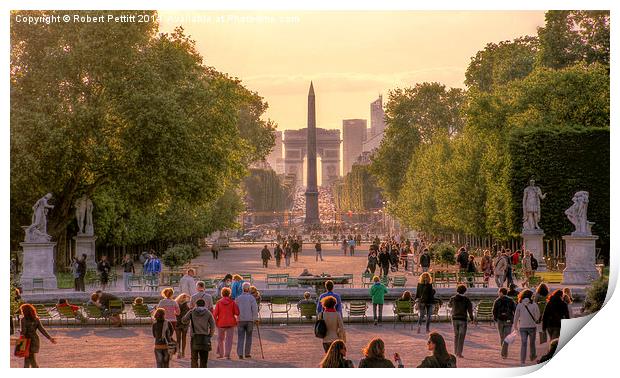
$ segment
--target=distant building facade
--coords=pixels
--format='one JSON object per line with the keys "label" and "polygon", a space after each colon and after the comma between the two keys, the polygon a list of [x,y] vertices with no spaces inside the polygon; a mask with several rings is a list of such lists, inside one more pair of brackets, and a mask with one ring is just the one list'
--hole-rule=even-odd
{"label": "distant building facade", "polygon": [[283,174],[284,172],[283,158],[282,156],[283,148],[282,131],[275,130],[273,133],[275,138],[275,143],[273,149],[267,157],[267,162],[274,171],[279,174]]}
{"label": "distant building facade", "polygon": [[352,166],[363,151],[363,144],[366,138],[367,121],[364,119],[348,119],[343,121],[343,175],[345,175],[351,171]]}
{"label": "distant building facade", "polygon": [[[332,182],[340,177],[340,130],[331,130],[316,128],[316,140],[317,154],[321,159],[321,186],[327,186]],[[297,130],[285,130],[284,135],[284,147],[285,151],[284,166],[285,174],[296,176],[296,185],[303,186],[304,177],[303,166],[307,151],[307,128]]]}
{"label": "distant building facade", "polygon": [[371,118],[371,126],[366,139],[363,145],[363,151],[367,152],[371,152],[378,148],[383,138],[384,133],[386,125],[385,122],[385,115],[382,103],[382,95],[379,95],[378,99],[374,101],[370,104]]}

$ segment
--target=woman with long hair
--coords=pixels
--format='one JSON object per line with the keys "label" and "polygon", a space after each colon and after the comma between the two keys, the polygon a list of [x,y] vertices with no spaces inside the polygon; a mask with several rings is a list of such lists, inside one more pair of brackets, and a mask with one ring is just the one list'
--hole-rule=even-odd
{"label": "woman with long hair", "polygon": [[521,341],[520,361],[521,365],[525,365],[526,354],[529,338],[530,354],[530,360],[533,361],[536,359],[536,334],[537,324],[540,318],[540,313],[539,306],[531,300],[533,295],[532,290],[526,289],[521,292],[518,297],[518,304],[514,314],[513,329],[518,331],[520,333]]}
{"label": "woman with long hair", "polygon": [[430,352],[432,352],[432,355],[426,357],[417,368],[456,368],[456,357],[448,352],[444,338],[438,332],[433,332],[429,334],[429,338],[427,342],[427,347]]}
{"label": "woman with long hair", "polygon": [[563,319],[570,319],[568,304],[563,300],[564,294],[561,289],[556,289],[549,297],[542,316],[542,328],[543,332],[548,332],[550,340],[556,339],[560,337],[561,321]]}
{"label": "woman with long hair", "polygon": [[324,351],[327,353],[331,345],[335,340],[342,340],[346,343],[346,333],[345,333],[343,320],[341,314],[336,309],[337,301],[334,296],[326,296],[320,301],[323,308],[323,311],[319,313],[318,317],[325,321],[327,331],[323,340]]}
{"label": "woman with long hair", "polygon": [[168,342],[172,341],[172,335],[174,331],[173,325],[165,319],[166,313],[162,307],[155,310],[153,315],[154,321],[152,327],[152,333],[155,343],[154,350],[156,361],[156,368],[169,368],[170,356],[168,349]]}
{"label": "woman with long hair", "polygon": [[362,353],[364,357],[360,361],[358,368],[395,368],[394,364],[389,360],[385,358],[385,345],[382,339],[377,337],[372,339],[365,348],[362,349]]}
{"label": "woman with long hair", "polygon": [[20,307],[21,320],[20,318],[20,334],[23,338],[30,339],[29,355],[24,359],[24,368],[39,368],[38,364],[36,360],[36,355],[40,349],[40,340],[37,333],[37,330],[44,336],[49,339],[52,344],[56,344],[56,340],[52,337],[49,334],[42,325],[35,309],[31,304],[22,304]]}
{"label": "woman with long hair", "polygon": [[415,298],[418,302],[419,313],[418,326],[417,332],[420,333],[420,329],[423,317],[426,315],[426,332],[430,332],[430,325],[433,308],[435,290],[432,286],[432,278],[429,272],[423,272],[419,278],[419,282],[417,286]]}
{"label": "woman with long hair", "polygon": [[345,358],[346,356],[346,347],[345,342],[339,339],[332,342],[332,343],[323,359],[322,360],[319,365],[322,368],[354,368],[352,361]]}
{"label": "woman with long hair", "polygon": [[181,320],[186,313],[190,311],[189,304],[191,297],[187,294],[182,292],[175,300],[179,306],[180,312],[176,317],[177,321],[175,327],[176,336],[178,344],[179,351],[177,357],[180,358],[184,358],[185,354],[186,344],[187,338],[188,324],[184,324]]}
{"label": "woman with long hair", "polygon": [[177,317],[180,313],[180,308],[178,303],[172,297],[174,292],[172,288],[168,287],[169,288],[165,288],[161,291],[161,295],[163,298],[158,304],[158,308],[164,309],[165,313],[165,319],[172,324],[173,328],[176,327]]}

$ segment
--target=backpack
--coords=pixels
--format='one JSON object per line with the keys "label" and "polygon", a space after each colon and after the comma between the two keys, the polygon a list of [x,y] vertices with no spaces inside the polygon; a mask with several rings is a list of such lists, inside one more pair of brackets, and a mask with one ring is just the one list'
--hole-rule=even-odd
{"label": "backpack", "polygon": [[314,333],[317,338],[324,338],[327,334],[327,327],[326,322],[322,319],[322,315],[321,313],[321,317],[316,320],[314,327]]}
{"label": "backpack", "polygon": [[536,258],[532,255],[531,256],[531,264],[532,270],[536,271],[538,268],[538,262]]}
{"label": "backpack", "polygon": [[499,301],[498,309],[497,314],[498,312],[497,319],[505,322],[509,321],[512,321],[513,317],[513,313],[511,310],[508,299],[504,299]]}

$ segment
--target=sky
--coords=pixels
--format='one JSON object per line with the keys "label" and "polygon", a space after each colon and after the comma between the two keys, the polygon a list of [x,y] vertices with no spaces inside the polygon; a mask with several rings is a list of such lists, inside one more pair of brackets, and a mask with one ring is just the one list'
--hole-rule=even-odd
{"label": "sky", "polygon": [[525,35],[535,35],[538,27],[544,25],[544,11],[341,11],[291,11],[269,12],[236,11],[160,11],[160,31],[169,32],[180,25],[195,41],[204,63],[241,80],[246,87],[262,96],[270,106],[265,116],[276,122],[279,130],[306,128],[307,96],[310,80],[314,82],[316,97],[317,127],[341,129],[343,119],[355,118],[370,119],[370,103],[382,93],[386,103],[390,89],[412,86],[419,82],[436,81],[451,87],[464,87],[465,71],[471,58],[488,43],[512,39]]}

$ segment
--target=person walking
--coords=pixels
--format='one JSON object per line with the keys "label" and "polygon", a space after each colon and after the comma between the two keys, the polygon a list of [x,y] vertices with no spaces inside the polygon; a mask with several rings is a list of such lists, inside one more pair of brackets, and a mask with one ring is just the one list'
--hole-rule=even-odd
{"label": "person walking", "polygon": [[232,274],[228,273],[227,273],[222,280],[218,283],[215,291],[213,297],[214,300],[217,300],[221,294],[221,289],[225,287],[231,287],[233,278]]}
{"label": "person walking", "polygon": [[365,348],[362,349],[362,353],[364,357],[360,361],[358,367],[361,368],[395,368],[394,364],[389,360],[385,358],[385,344],[381,338],[376,337],[371,339]]}
{"label": "person walking", "polygon": [[186,272],[181,278],[179,282],[179,291],[186,294],[191,297],[195,294],[197,290],[195,278],[195,271],[193,268],[189,268]]}
{"label": "person walking", "polygon": [[483,277],[484,283],[483,287],[488,287],[490,277],[493,275],[493,263],[490,255],[490,251],[488,250],[484,250],[480,265],[480,269],[484,276]]}
{"label": "person walking", "polygon": [[514,284],[513,271],[513,260],[512,258],[513,254],[512,254],[510,249],[508,249],[505,254],[505,258],[507,263],[506,276],[506,280],[508,285]]}
{"label": "person walking", "polygon": [[270,251],[267,245],[264,245],[264,247],[261,251],[262,266],[265,268],[268,268],[268,263],[272,256]]}
{"label": "person walking", "polygon": [[371,250],[368,256],[367,266],[366,268],[366,272],[369,272],[374,276],[378,262],[377,253],[373,250]]}
{"label": "person walking", "polygon": [[379,262],[381,270],[382,276],[387,277],[389,272],[391,258],[389,253],[386,249],[384,245],[380,250],[378,257]]}
{"label": "person walking", "polygon": [[78,276],[77,281],[76,287],[76,291],[86,292],[85,291],[85,283],[84,281],[87,269],[86,264],[87,255],[86,254],[82,254],[81,258],[77,260],[77,266],[76,268]]}
{"label": "person walking", "polygon": [[323,347],[325,352],[327,353],[332,343],[336,340],[340,339],[346,343],[346,336],[342,315],[336,310],[337,301],[335,297],[331,296],[325,296],[320,302],[324,311],[319,313],[318,318],[325,321],[327,331],[323,339]]}
{"label": "person walking", "polygon": [[192,308],[196,308],[198,300],[203,300],[205,304],[203,305],[207,310],[212,311],[213,309],[213,299],[210,294],[206,292],[206,286],[204,281],[198,281],[195,285],[196,289],[196,293],[191,296],[189,307]]}
{"label": "person walking", "polygon": [[430,332],[430,326],[433,309],[433,305],[435,301],[435,290],[432,285],[432,278],[429,272],[425,272],[420,275],[418,284],[417,286],[415,298],[418,304],[419,314],[417,333],[420,333],[420,331],[422,320],[426,315],[426,333]]}
{"label": "person walking", "polygon": [[494,275],[496,284],[498,288],[502,287],[506,279],[507,269],[507,261],[505,256],[502,251],[497,257],[494,264]]}
{"label": "person walking", "polygon": [[[369,288],[369,293],[371,297],[373,309],[373,318],[375,326],[382,322],[382,317],[384,301],[385,294],[389,293],[388,292],[387,288],[380,282],[380,278],[377,276],[373,276],[373,285]],[[377,306],[378,308],[378,318],[377,315]]]}
{"label": "person walking", "polygon": [[158,304],[157,308],[162,308],[165,312],[165,320],[171,323],[173,328],[177,327],[176,326],[177,317],[180,313],[180,308],[178,303],[172,298],[173,292],[172,288],[169,287],[162,290],[161,295],[163,297]]}
{"label": "person walking", "polygon": [[176,337],[178,344],[178,352],[177,356],[179,359],[185,357],[187,334],[188,329],[186,324],[182,322],[183,317],[190,311],[189,302],[190,304],[190,296],[186,293],[181,293],[175,300],[179,307],[180,311],[178,315],[176,315],[176,322],[175,329]]}
{"label": "person walking", "polygon": [[231,299],[234,300],[243,293],[243,285],[245,281],[243,279],[240,275],[236,274],[232,277],[233,280],[231,288]]}
{"label": "person walking", "polygon": [[342,239],[341,248],[343,252],[343,255],[345,256],[347,255],[347,251],[349,246],[347,240],[344,238]]}
{"label": "person walking", "polygon": [[469,255],[469,258],[468,265],[466,270],[468,285],[471,288],[475,287],[474,286],[474,277],[476,272],[477,274],[477,269],[474,255]]}
{"label": "person walking", "polygon": [[131,291],[131,279],[135,273],[135,269],[134,265],[133,260],[129,254],[126,254],[122,262],[123,274],[124,291]]}
{"label": "person walking", "polygon": [[234,329],[237,325],[237,316],[239,316],[239,309],[235,301],[231,299],[231,289],[226,287],[221,290],[221,298],[217,303],[213,311],[213,315],[218,331],[218,337],[217,354],[218,358],[223,358],[230,359],[231,349],[232,351],[233,333]]}
{"label": "person walking", "polygon": [[210,311],[205,306],[205,299],[197,299],[195,307],[181,319],[184,324],[190,324],[189,328],[191,331],[191,340],[190,344],[191,352],[191,368],[206,368],[208,361],[208,354],[211,349],[211,338],[213,337],[216,327],[214,318]]}
{"label": "person walking", "polygon": [[557,289],[549,296],[542,318],[542,331],[549,333],[549,341],[560,338],[561,322],[562,319],[570,319],[570,314],[568,304],[563,300],[564,294],[561,289]]}
{"label": "person walking", "polygon": [[522,260],[522,270],[524,275],[524,279],[522,283],[522,287],[529,287],[530,280],[534,273],[533,267],[532,264],[532,257],[533,257],[530,251],[526,249],[524,256]]}
{"label": "person walking", "polygon": [[281,264],[281,260],[283,256],[283,251],[279,243],[275,245],[274,251],[274,255],[276,262],[276,267],[278,267],[279,268]]}
{"label": "person walking", "polygon": [[285,266],[288,267],[290,266],[290,263],[292,255],[292,248],[290,242],[287,242],[284,249],[285,255],[284,254],[285,262]]}
{"label": "person walking", "polygon": [[458,252],[456,258],[456,260],[459,266],[459,274],[466,274],[469,263],[469,254],[466,249],[465,247],[461,247]]}
{"label": "person walking", "polygon": [[166,315],[166,312],[162,307],[155,310],[153,317],[154,319],[152,326],[152,334],[155,341],[154,350],[157,368],[169,368],[170,356],[168,348],[168,343],[174,341],[172,337],[174,330],[174,326],[165,319]]}
{"label": "person walking", "polygon": [[217,242],[213,242],[211,249],[213,260],[215,260],[219,259],[219,246]]}
{"label": "person walking", "polygon": [[253,324],[258,323],[258,307],[256,299],[250,294],[250,289],[251,285],[248,281],[243,284],[243,294],[235,300],[239,309],[239,313],[237,329],[238,330],[237,345],[237,354],[240,359],[251,358]]}
{"label": "person walking", "polygon": [[452,308],[452,321],[454,332],[454,352],[457,357],[463,358],[463,351],[464,343],[467,331],[467,320],[468,314],[471,321],[474,322],[473,310],[473,306],[471,301],[465,294],[468,288],[462,284],[457,287],[457,294],[449,299],[448,308]]}
{"label": "person walking", "polygon": [[74,280],[74,291],[80,291],[79,288],[79,267],[78,260],[76,257],[72,257],[71,260],[71,273]]}
{"label": "person walking", "polygon": [[422,270],[422,272],[428,272],[429,269],[431,264],[431,257],[428,248],[424,248],[422,253],[419,257],[419,264]]}
{"label": "person walking", "polygon": [[335,340],[331,345],[319,365],[320,368],[353,368],[353,362],[346,358],[346,346],[343,340]]}
{"label": "person walking", "polygon": [[52,344],[56,344],[56,340],[46,330],[41,323],[34,306],[30,304],[22,304],[19,309],[21,314],[20,325],[20,336],[30,340],[29,353],[24,359],[24,368],[38,368],[39,366],[36,359],[36,355],[40,350],[40,340],[37,331],[38,331],[49,340]]}
{"label": "person walking", "polygon": [[300,240],[297,238],[295,238],[292,243],[291,245],[292,251],[294,257],[294,261],[297,262],[298,260],[298,255],[300,251],[301,245]]}
{"label": "person walking", "polygon": [[519,332],[521,339],[520,361],[522,366],[525,365],[526,356],[529,338],[530,356],[530,360],[532,361],[536,360],[536,332],[538,320],[540,317],[540,313],[538,305],[532,301],[532,290],[526,289],[519,294],[518,302],[519,302],[516,308],[513,321],[513,329]]}
{"label": "person walking", "polygon": [[500,339],[501,351],[501,357],[505,360],[508,356],[508,350],[509,344],[505,343],[504,342],[505,337],[511,333],[516,305],[513,299],[507,295],[508,290],[504,287],[501,287],[498,291],[498,297],[494,302],[492,311],[493,315],[493,320],[496,322]]}
{"label": "person walking", "polygon": [[323,308],[322,303],[323,299],[329,296],[336,298],[336,305],[335,307],[337,312],[342,316],[342,303],[340,295],[333,291],[334,287],[334,282],[328,279],[325,283],[326,292],[320,295],[318,299],[317,308],[317,314],[323,312]]}
{"label": "person walking", "polygon": [[106,255],[103,255],[100,261],[97,265],[97,269],[100,275],[100,282],[102,286],[102,291],[105,291],[109,281],[109,274],[111,270],[111,267]]}
{"label": "person walking", "polygon": [[429,338],[427,342],[427,347],[430,352],[432,352],[432,355],[425,358],[417,368],[457,368],[457,362],[456,357],[448,352],[444,338],[438,332],[433,332],[429,334]]}
{"label": "person walking", "polygon": [[318,241],[317,242],[315,245],[315,251],[316,253],[315,258],[315,262],[318,262],[319,257],[321,261],[323,261],[322,252],[322,248],[321,243],[322,242]]}

